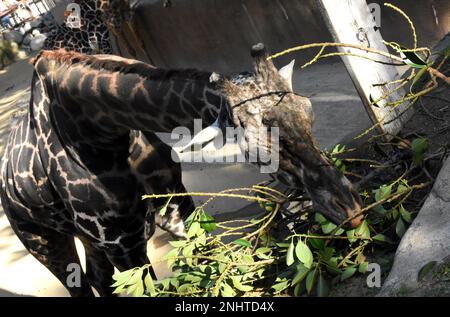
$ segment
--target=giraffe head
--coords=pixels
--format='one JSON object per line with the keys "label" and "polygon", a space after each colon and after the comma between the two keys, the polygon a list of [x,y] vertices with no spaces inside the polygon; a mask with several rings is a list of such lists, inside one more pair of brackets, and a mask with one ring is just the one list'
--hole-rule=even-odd
{"label": "giraffe head", "polygon": [[[353,216],[361,210],[361,200],[358,193],[346,177],[340,173],[328,159],[322,155],[316,144],[312,134],[313,113],[311,103],[309,99],[293,92],[292,85],[292,78],[294,61],[279,70],[273,65],[261,43],[252,47],[252,56],[254,60],[254,73],[241,75],[231,80],[223,79],[217,79],[225,96],[229,99],[230,108],[226,112],[235,127],[242,127],[244,132],[241,144],[241,149],[248,150],[252,144],[270,151],[279,151],[279,168],[277,172],[286,178],[292,187],[300,187],[302,184],[312,200],[315,210],[322,213],[334,222],[338,224]],[[274,144],[273,139],[263,134],[256,133],[260,128],[271,131],[269,127],[277,127],[279,135],[278,144]],[[360,215],[349,222],[352,227],[358,226],[362,218]],[[222,115],[218,118],[225,117],[225,110],[221,110]]]}

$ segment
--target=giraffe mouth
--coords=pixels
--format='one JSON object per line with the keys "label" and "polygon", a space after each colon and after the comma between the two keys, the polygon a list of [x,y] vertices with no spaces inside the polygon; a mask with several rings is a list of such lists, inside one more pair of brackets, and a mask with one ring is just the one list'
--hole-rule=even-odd
{"label": "giraffe mouth", "polygon": [[327,167],[327,173],[319,174],[312,176],[309,172],[302,169],[301,164],[294,164],[289,169],[280,171],[282,175],[281,182],[295,191],[292,197],[296,197],[301,196],[312,202],[314,212],[318,212],[337,225],[343,224],[343,228],[354,228],[360,225],[363,219],[361,214],[362,206],[362,202],[358,192],[354,188],[352,184],[343,176],[339,175],[339,171],[334,171],[332,166]]}
{"label": "giraffe mouth", "polygon": [[320,193],[315,193],[311,195],[314,207],[316,211],[321,213],[337,225],[344,224],[344,228],[354,228],[360,225],[363,219],[363,215],[360,215],[361,207],[361,201],[358,193],[354,194],[351,192],[343,198],[331,197],[330,193],[326,191],[326,194]]}

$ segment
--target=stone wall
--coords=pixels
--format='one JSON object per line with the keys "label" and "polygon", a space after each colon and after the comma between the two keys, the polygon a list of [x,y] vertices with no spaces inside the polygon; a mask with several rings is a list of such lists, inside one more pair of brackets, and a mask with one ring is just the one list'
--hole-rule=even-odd
{"label": "stone wall", "polygon": [[[133,3],[135,15],[135,31],[144,44],[145,50],[155,65],[165,67],[196,67],[224,72],[245,70],[250,63],[249,50],[252,44],[263,41],[273,53],[294,46],[314,42],[329,41],[331,37],[322,20],[314,0],[303,0],[299,1],[285,0],[171,0],[171,7],[164,7],[164,0],[134,0]],[[450,30],[450,0],[424,0],[418,1],[394,0],[390,1],[405,10],[417,27],[419,41],[421,45],[432,46]],[[375,2],[381,4],[381,31],[385,39],[399,41],[408,47],[411,43],[411,32],[407,23],[398,13],[382,6],[383,0],[368,0],[368,3]],[[316,54],[316,51],[305,51],[279,60],[277,63],[284,64],[294,57],[300,62],[306,61]],[[123,56],[127,54],[120,42],[119,51]]]}

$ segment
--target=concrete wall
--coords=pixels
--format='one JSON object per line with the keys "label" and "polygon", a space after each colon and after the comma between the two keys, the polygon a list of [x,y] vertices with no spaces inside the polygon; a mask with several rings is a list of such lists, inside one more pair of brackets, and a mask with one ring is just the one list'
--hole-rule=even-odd
{"label": "concrete wall", "polygon": [[73,1],[70,0],[53,0],[53,1],[55,5],[56,6],[52,7],[50,11],[53,16],[58,24],[60,24],[64,22],[64,12],[66,8],[67,5]]}
{"label": "concrete wall", "polygon": [[[250,63],[249,50],[252,44],[263,41],[272,53],[294,46],[314,42],[329,41],[331,38],[321,18],[314,0],[172,0],[172,7],[164,8],[162,0],[141,0],[133,2],[135,9],[135,31],[144,43],[146,51],[155,65],[162,67],[195,67],[223,72],[240,71],[248,68]],[[450,30],[450,0],[422,0],[418,1],[404,0],[390,1],[405,10],[417,27],[420,45],[433,45]],[[411,42],[411,33],[407,22],[397,13],[382,6],[383,0],[368,0],[369,3],[374,2],[381,4],[381,32],[386,40],[394,40],[409,46]],[[305,51],[280,60],[276,62],[282,64],[295,57],[300,63],[306,61],[315,55],[316,51]],[[120,54],[127,55],[122,46],[119,42]]]}

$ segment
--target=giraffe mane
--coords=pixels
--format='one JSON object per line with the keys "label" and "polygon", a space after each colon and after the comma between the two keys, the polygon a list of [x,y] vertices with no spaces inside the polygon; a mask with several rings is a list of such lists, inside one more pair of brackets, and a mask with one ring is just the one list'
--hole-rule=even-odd
{"label": "giraffe mane", "polygon": [[99,58],[94,55],[87,55],[72,51],[67,51],[63,49],[48,51],[45,50],[40,52],[35,58],[31,60],[31,64],[35,65],[41,59],[51,60],[55,61],[59,64],[64,64],[68,66],[79,64],[84,65],[95,70],[102,70],[112,72],[117,72],[123,74],[135,74],[150,80],[167,80],[175,78],[196,81],[209,82],[210,80],[211,72],[203,71],[191,68],[187,69],[168,69],[156,68],[148,64],[141,62],[132,60],[128,61],[124,59],[119,61],[111,57],[111,59],[105,58]]}

